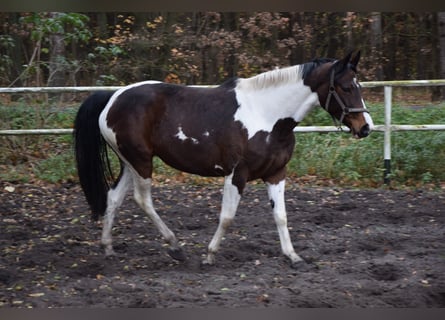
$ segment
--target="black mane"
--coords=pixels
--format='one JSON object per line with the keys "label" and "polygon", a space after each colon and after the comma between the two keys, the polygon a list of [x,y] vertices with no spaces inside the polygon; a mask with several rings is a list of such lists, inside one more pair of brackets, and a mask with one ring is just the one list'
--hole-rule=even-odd
{"label": "black mane", "polygon": [[321,65],[326,63],[335,61],[335,59],[327,58],[316,58],[309,62],[303,64],[302,78],[304,79],[308,76],[309,76],[312,71]]}

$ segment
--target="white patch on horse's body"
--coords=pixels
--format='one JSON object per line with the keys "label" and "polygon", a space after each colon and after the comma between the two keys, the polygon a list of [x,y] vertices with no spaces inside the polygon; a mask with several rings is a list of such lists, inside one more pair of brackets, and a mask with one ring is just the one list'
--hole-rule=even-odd
{"label": "white patch on horse's body", "polygon": [[181,126],[180,128],[179,126],[178,131],[178,132],[175,136],[179,139],[184,141],[188,139],[188,138],[184,133]]}
{"label": "white patch on horse's body", "polygon": [[182,126],[178,127],[178,131],[176,135],[174,136],[183,141],[189,140],[190,139],[194,144],[198,144],[200,142],[195,138],[186,136],[181,127]]}
{"label": "white patch on horse's body", "polygon": [[223,167],[217,164],[213,167],[218,170],[223,170]]}
{"label": "white patch on horse's body", "polygon": [[308,112],[317,105],[318,101],[317,93],[311,91],[310,87],[304,84],[300,70],[300,66],[294,66],[281,69],[270,71],[248,79],[239,79],[235,89],[236,96],[239,106],[234,116],[234,121],[240,121],[247,130],[249,139],[253,137],[259,131],[271,132],[276,122],[281,119],[288,118],[292,118],[297,122],[301,122]]}

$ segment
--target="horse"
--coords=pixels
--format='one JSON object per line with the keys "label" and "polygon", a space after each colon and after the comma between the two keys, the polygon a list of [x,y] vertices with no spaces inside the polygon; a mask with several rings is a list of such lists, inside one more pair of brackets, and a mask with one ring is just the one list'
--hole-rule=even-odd
{"label": "horse", "polygon": [[[361,87],[356,77],[360,52],[351,51],[341,59],[317,58],[309,62],[268,71],[249,78],[232,78],[215,87],[197,87],[153,81],[143,81],[126,86],[114,92],[97,92],[92,94],[81,104],[74,122],[74,151],[80,184],[92,212],[92,219],[97,220],[103,215],[103,226],[101,240],[106,256],[114,255],[111,232],[115,215],[129,189],[133,187],[134,200],[150,218],[168,244],[168,252],[173,259],[183,261],[187,259],[181,248],[175,235],[162,220],[154,208],[151,193],[152,187],[153,157],[157,156],[168,165],[183,172],[210,177],[224,177],[222,202],[218,225],[209,245],[203,264],[213,265],[224,234],[234,218],[246,183],[259,178],[265,183],[280,241],[282,253],[289,258],[292,266],[306,265],[304,261],[294,250],[287,225],[284,193],[285,189],[286,165],[291,158],[295,143],[294,129],[315,106],[320,105],[330,114],[339,126],[346,125],[354,138],[366,138],[372,130],[373,122],[361,94]],[[107,145],[115,152],[120,161],[120,173],[118,178],[110,181],[110,167]]]}

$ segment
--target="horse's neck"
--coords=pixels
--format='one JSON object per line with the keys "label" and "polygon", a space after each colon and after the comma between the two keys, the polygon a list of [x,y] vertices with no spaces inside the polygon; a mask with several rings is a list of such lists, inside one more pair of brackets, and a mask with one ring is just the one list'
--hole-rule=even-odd
{"label": "horse's neck", "polygon": [[259,130],[271,131],[275,123],[280,119],[291,118],[300,123],[306,115],[318,102],[318,98],[316,93],[312,92],[310,88],[304,84],[301,74],[298,70],[299,66],[295,66],[284,69],[276,70],[247,79],[240,79],[235,90],[240,107],[237,112],[235,118],[249,124],[248,129],[250,137]]}
{"label": "horse's neck", "polygon": [[248,108],[254,113],[262,114],[266,117],[270,117],[271,113],[275,114],[280,118],[292,117],[295,121],[300,122],[304,117],[314,106],[318,104],[318,97],[316,93],[312,92],[309,86],[305,85],[302,76],[302,65],[279,69],[263,73],[248,79],[240,79],[237,89],[237,96],[244,98],[248,104]]}

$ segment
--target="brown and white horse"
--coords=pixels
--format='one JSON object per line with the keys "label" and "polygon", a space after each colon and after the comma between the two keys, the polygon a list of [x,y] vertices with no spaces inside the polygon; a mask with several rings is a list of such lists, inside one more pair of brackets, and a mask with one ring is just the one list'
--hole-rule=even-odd
{"label": "brown and white horse", "polygon": [[[362,98],[360,86],[356,78],[356,67],[360,57],[359,53],[350,53],[340,60],[326,59],[316,59],[307,63],[266,72],[250,78],[234,78],[215,88],[199,88],[149,81],[132,84],[113,93],[97,92],[88,97],[81,106],[75,120],[75,152],[80,182],[95,219],[104,214],[102,240],[107,255],[113,254],[111,233],[114,217],[128,190],[133,186],[135,202],[147,213],[170,246],[169,252],[172,257],[179,260],[185,259],[175,235],[164,223],[154,209],[151,193],[152,183],[153,157],[157,156],[170,166],[189,173],[213,177],[224,176],[225,180],[219,224],[208,248],[208,254],[204,263],[213,264],[223,236],[234,217],[245,185],[250,180],[261,179],[266,183],[269,197],[283,252],[295,266],[303,261],[293,249],[288,229],[284,198],[286,166],[292,155],[295,141],[293,130],[315,106],[320,105],[338,122],[347,126],[355,138],[367,137],[374,125]],[[106,150],[108,144],[118,156],[121,162],[120,176],[112,187],[107,182],[109,168]]]}

